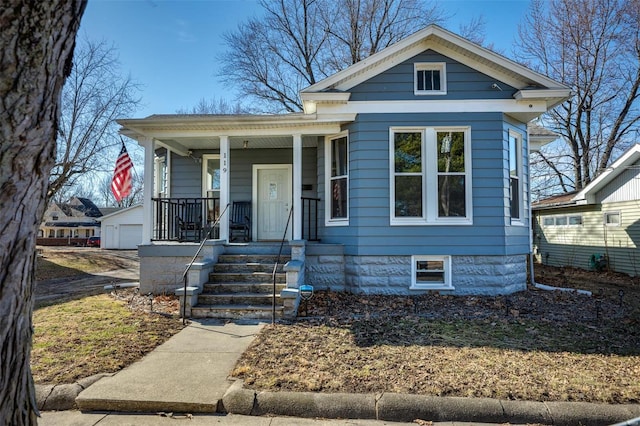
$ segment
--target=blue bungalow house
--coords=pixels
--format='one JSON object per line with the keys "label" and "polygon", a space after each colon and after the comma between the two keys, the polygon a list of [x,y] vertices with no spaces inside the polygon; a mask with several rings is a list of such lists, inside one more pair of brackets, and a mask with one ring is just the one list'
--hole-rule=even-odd
{"label": "blue bungalow house", "polygon": [[[361,293],[414,295],[433,290],[458,295],[480,294],[487,295],[506,294],[526,289],[526,261],[531,245],[528,161],[531,150],[552,139],[547,132],[532,131],[529,122],[569,98],[570,88],[437,26],[431,25],[378,53],[299,92],[304,108],[303,112],[278,115],[153,115],[146,118],[118,120],[122,132],[145,148],[145,186],[143,244],[139,247],[142,292],[172,291],[183,285],[182,274],[202,241],[203,248],[187,274],[188,286],[179,290],[192,316],[236,317],[254,308],[254,316],[275,295],[279,312],[294,313],[300,285]],[[285,268],[278,267],[272,284],[273,255],[279,252],[284,241]]]}

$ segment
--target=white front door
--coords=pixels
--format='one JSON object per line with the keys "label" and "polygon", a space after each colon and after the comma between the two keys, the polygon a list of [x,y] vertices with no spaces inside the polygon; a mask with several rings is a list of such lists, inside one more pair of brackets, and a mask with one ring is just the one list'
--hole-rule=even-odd
{"label": "white front door", "polygon": [[254,205],[252,221],[256,240],[281,240],[284,236],[288,241],[291,237],[292,223],[288,225],[286,237],[284,234],[291,206],[292,166],[287,164],[284,165],[253,165],[253,171]]}

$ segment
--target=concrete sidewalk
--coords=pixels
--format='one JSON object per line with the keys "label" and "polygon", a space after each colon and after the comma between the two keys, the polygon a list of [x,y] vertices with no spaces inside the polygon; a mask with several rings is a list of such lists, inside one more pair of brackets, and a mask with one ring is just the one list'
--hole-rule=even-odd
{"label": "concrete sidewalk", "polygon": [[222,411],[221,401],[224,394],[232,383],[226,379],[239,358],[262,327],[262,323],[226,323],[214,320],[208,321],[192,322],[192,323],[142,359],[112,376],[103,378],[80,393],[76,399],[77,406],[81,410],[92,411],[213,413]]}
{"label": "concrete sidewalk", "polygon": [[[327,419],[309,419],[289,417],[257,417],[229,414],[219,414],[184,416],[186,415],[174,415],[170,413],[154,414],[108,413],[83,413],[76,411],[66,411],[64,412],[44,412],[38,423],[41,426],[92,426],[96,425],[105,426],[145,426],[186,424],[193,426],[221,425],[236,426],[243,426],[247,425],[258,426],[390,426],[411,425],[416,426],[417,422],[403,423],[373,420],[343,419],[339,420]],[[489,424],[452,422],[429,423],[433,426],[493,426]]]}
{"label": "concrete sidewalk", "polygon": [[[94,379],[75,385],[76,393],[70,392],[65,398],[74,398],[79,410],[44,414],[41,424],[48,425],[63,424],[90,425],[97,424],[163,424],[186,416],[163,416],[158,413],[188,413],[196,424],[250,424],[280,426],[295,424],[324,425],[383,425],[389,422],[412,422],[417,419],[439,422],[449,425],[472,424],[608,425],[640,417],[640,404],[617,405],[555,402],[512,401],[481,398],[440,397],[386,393],[380,394],[333,394],[302,392],[257,392],[243,388],[241,381],[231,381],[228,377],[238,359],[264,325],[260,323],[225,323],[218,320],[205,320],[200,322],[195,321],[142,359],[114,375]],[[54,392],[41,392],[38,404],[46,409],[47,398],[54,399],[59,397]],[[360,419],[356,420],[310,420],[315,419]],[[282,420],[265,416],[284,416]]]}

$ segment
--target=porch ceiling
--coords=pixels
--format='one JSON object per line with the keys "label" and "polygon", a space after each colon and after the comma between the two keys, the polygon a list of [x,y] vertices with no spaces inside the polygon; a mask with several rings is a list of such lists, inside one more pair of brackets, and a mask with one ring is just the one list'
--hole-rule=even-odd
{"label": "porch ceiling", "polygon": [[[269,149],[290,148],[293,146],[293,140],[291,136],[248,136],[244,137],[229,137],[230,149]],[[157,143],[171,149],[175,148],[176,152],[187,150],[207,150],[220,148],[220,137],[174,137],[172,138],[160,138],[156,139]],[[302,136],[302,144],[304,148],[317,146],[317,136]],[[247,142],[245,148],[245,141]]]}

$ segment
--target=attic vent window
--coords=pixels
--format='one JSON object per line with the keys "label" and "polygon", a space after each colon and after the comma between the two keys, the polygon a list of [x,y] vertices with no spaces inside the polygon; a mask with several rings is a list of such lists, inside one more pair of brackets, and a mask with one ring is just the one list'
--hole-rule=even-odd
{"label": "attic vent window", "polygon": [[446,63],[417,63],[413,65],[415,70],[414,75],[414,93],[417,95],[442,95],[447,93],[446,80]]}

